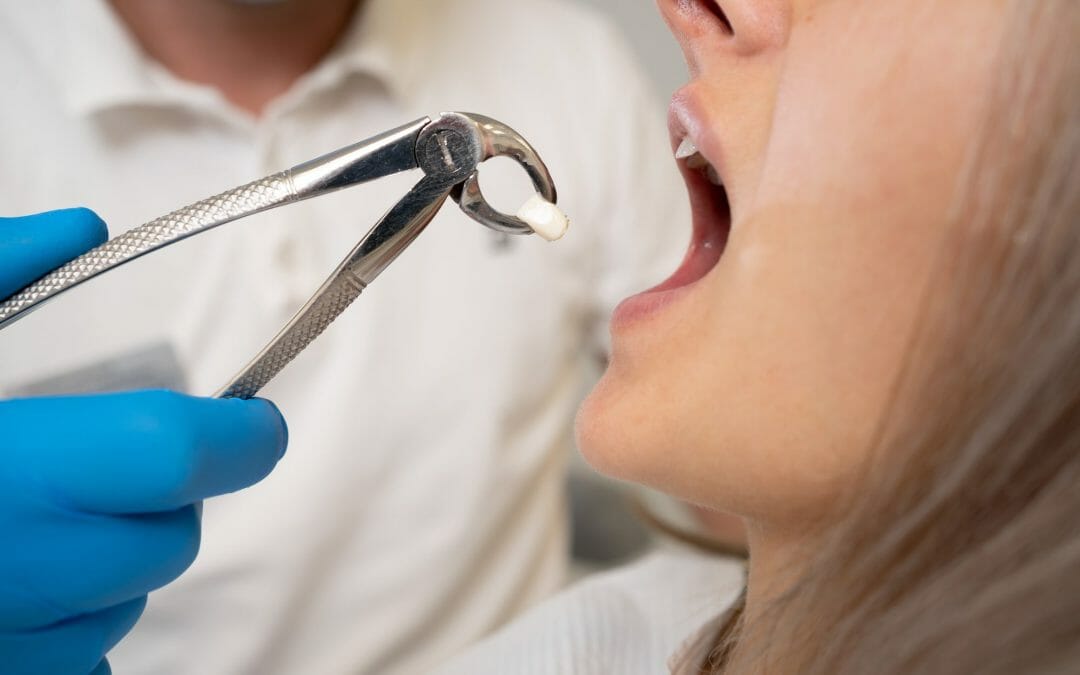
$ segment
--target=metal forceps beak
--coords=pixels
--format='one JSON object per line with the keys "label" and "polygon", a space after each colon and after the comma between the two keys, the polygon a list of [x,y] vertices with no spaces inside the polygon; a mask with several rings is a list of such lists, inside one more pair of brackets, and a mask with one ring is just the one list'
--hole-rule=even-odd
{"label": "metal forceps beak", "polygon": [[[519,219],[500,213],[489,206],[479,190],[477,167],[482,162],[497,155],[508,155],[520,162],[530,176],[538,193],[554,203],[557,195],[550,174],[531,146],[510,128],[486,117],[446,112],[433,121],[422,122],[399,131],[404,137],[373,154],[361,153],[394,173],[399,165],[377,161],[382,153],[394,160],[411,147],[415,163],[425,174],[418,183],[375,225],[279,334],[216,395],[223,397],[250,398],[321,333],[425,229],[450,195],[455,193],[464,211],[483,225],[500,231],[528,234],[533,230]],[[320,160],[295,168],[294,180],[321,192],[352,172],[337,167],[340,162],[349,167],[348,152],[341,159]]]}
{"label": "metal forceps beak", "polygon": [[228,398],[251,398],[330,325],[360,294],[426,228],[450,195],[471,218],[492,229],[511,234],[530,234],[533,229],[519,218],[501,213],[488,205],[479,187],[478,166],[494,156],[510,156],[524,168],[540,197],[553,204],[558,197],[550,174],[533,148],[517,132],[490,118],[475,114],[445,113],[433,120],[424,118],[364,141],[181,209],[122,234],[48,274],[0,304],[0,330],[52,298],[88,280],[142,256],[186,238],[249,215],[405,171],[421,168],[424,174],[414,187],[376,224],[268,345],[215,395]]}

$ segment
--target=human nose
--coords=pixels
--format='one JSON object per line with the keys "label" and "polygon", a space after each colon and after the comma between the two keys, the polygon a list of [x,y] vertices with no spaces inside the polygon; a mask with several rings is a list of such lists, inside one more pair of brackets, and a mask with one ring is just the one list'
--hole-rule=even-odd
{"label": "human nose", "polygon": [[792,0],[657,0],[658,7],[682,48],[692,76],[701,71],[708,61],[721,57],[750,57],[775,51],[786,44],[794,11]]}

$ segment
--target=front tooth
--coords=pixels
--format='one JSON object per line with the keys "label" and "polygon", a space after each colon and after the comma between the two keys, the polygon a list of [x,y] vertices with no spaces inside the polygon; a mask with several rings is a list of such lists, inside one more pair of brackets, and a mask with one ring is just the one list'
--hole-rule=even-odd
{"label": "front tooth", "polygon": [[675,159],[679,160],[688,158],[698,153],[698,149],[690,137],[685,137],[682,141],[675,153]]}
{"label": "front tooth", "polygon": [[723,182],[720,177],[715,167],[709,164],[707,168],[706,174],[709,181],[714,185],[718,186],[722,186]]}
{"label": "front tooth", "polygon": [[686,166],[691,169],[698,170],[702,169],[708,166],[710,166],[709,163],[700,152],[697,152],[686,159]]}

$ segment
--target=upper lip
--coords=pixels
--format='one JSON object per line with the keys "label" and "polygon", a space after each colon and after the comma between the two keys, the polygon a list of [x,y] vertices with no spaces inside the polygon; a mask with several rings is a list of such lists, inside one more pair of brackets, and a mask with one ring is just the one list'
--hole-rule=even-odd
{"label": "upper lip", "polygon": [[672,152],[674,153],[685,139],[690,139],[704,158],[714,167],[730,197],[731,189],[727,168],[725,164],[720,140],[712,127],[705,122],[706,116],[701,113],[701,108],[693,94],[693,83],[678,91],[674,96],[669,110],[668,123]]}
{"label": "upper lip", "polygon": [[[708,121],[709,117],[705,112],[706,108],[694,94],[694,84],[690,83],[674,94],[669,110],[668,121],[671,147],[673,155],[685,139],[690,139],[704,159],[714,168],[726,193],[727,207],[730,216],[733,221],[737,204],[729,168],[726,164],[722,141],[714,123]],[[679,161],[678,165],[689,185],[695,182],[698,172],[688,167],[685,161]]]}
{"label": "upper lip", "polygon": [[[712,165],[720,179],[721,187],[717,187],[701,168],[692,168],[685,159],[677,162],[687,187],[692,213],[692,240],[684,264],[666,284],[682,285],[687,280],[694,281],[702,274],[708,274],[726,248],[731,233],[732,215],[731,205],[716,131],[705,121],[709,118],[703,114],[704,108],[697,105],[693,97],[691,84],[676,94],[670,107],[669,128],[673,153],[685,139],[689,138],[696,146],[702,157]],[[710,261],[709,269],[702,270],[701,265]]]}

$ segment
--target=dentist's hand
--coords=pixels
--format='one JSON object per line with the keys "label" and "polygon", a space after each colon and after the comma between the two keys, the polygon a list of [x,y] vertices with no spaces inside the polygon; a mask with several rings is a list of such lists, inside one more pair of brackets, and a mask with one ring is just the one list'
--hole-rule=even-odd
{"label": "dentist's hand", "polygon": [[[7,675],[100,674],[110,672],[104,656],[134,625],[145,606],[147,593],[172,581],[192,563],[199,546],[201,500],[247,487],[268,474],[284,452],[287,436],[284,420],[270,402],[199,399],[166,392],[144,392],[127,394],[0,401],[0,670]],[[22,218],[0,219],[0,299],[6,296],[105,239],[105,225],[89,210],[69,210]]]}

